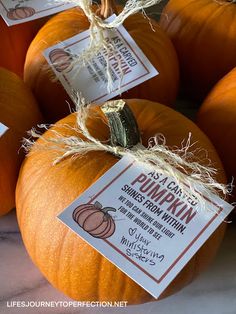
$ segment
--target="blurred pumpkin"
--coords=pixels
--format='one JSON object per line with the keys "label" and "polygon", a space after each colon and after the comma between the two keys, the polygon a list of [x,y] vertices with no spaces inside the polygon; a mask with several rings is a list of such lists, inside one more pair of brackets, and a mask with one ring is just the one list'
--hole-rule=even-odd
{"label": "blurred pumpkin", "polygon": [[[33,146],[21,169],[16,191],[17,213],[18,221],[26,249],[34,262],[51,284],[75,300],[104,300],[108,301],[127,300],[129,304],[136,304],[150,301],[154,299],[143,289],[57,219],[57,215],[60,213],[110,168],[117,162],[118,158],[106,152],[90,152],[85,155],[77,155],[72,158],[65,158],[60,163],[53,166],[53,162],[60,152],[55,149],[47,149],[47,143],[44,139],[53,138],[60,133],[63,137],[74,136],[82,136],[76,130],[76,114],[71,114],[57,123],[38,140],[38,144],[46,145],[44,149],[38,150]],[[171,147],[178,145],[192,132],[192,140],[208,151],[208,156],[217,168],[216,179],[220,182],[224,182],[225,178],[223,168],[215,150],[208,139],[194,123],[172,109],[163,105],[145,100],[130,99],[125,101],[131,109],[137,121],[142,138],[142,142],[146,147],[149,139],[159,132],[166,137],[167,145]],[[221,242],[226,224],[222,224],[206,242],[167,288],[161,297],[165,297],[177,291],[192,281],[212,260]],[[90,133],[101,141],[109,140],[109,133],[107,122],[99,107],[94,106],[92,110],[97,118],[93,120],[92,113],[86,124]],[[193,159],[204,158],[208,164],[202,149],[193,155]],[[77,221],[81,208],[73,214]],[[131,132],[132,137],[135,132]]]}
{"label": "blurred pumpkin", "polygon": [[[25,64],[24,77],[25,82],[30,86],[38,101],[44,115],[50,122],[55,121],[70,113],[69,107],[67,101],[71,100],[60,83],[52,80],[54,75],[48,67],[45,59],[42,53],[47,48],[78,34],[88,29],[90,25],[88,19],[80,8],[75,8],[61,13],[50,20],[39,32],[31,44],[28,51]],[[159,75],[124,93],[124,98],[146,98],[152,100],[159,101],[170,106],[174,102],[177,95],[179,74],[177,57],[172,44],[156,22],[151,20],[152,25],[155,31],[151,29],[149,20],[144,18],[142,14],[136,14],[131,16],[124,22],[124,26],[150,61],[159,72]],[[102,1],[101,12],[111,13],[111,1]],[[57,57],[54,54],[54,58],[59,58],[60,52]],[[64,59],[68,58],[64,55]]]}
{"label": "blurred pumpkin", "polygon": [[41,119],[41,115],[38,109],[35,99],[30,91],[19,77],[5,69],[0,68],[0,122],[9,129],[0,137],[0,216],[11,210],[15,205],[15,188],[18,176],[18,173],[23,156],[23,151],[19,150],[21,146],[21,141],[31,127],[37,124]]}
{"label": "blurred pumpkin", "polygon": [[[235,68],[219,81],[204,101],[197,115],[197,123],[200,127],[210,139],[216,148],[225,168],[229,181],[231,181],[232,177],[236,178],[236,106],[236,68]],[[235,202],[236,199],[236,192],[234,188],[233,197]]]}
{"label": "blurred pumpkin", "polygon": [[38,19],[24,23],[8,27],[1,16],[0,19],[0,36],[1,40],[0,59],[0,67],[3,67],[13,72],[22,77],[23,73],[25,58],[28,47],[38,31],[46,21],[49,18],[44,18]]}
{"label": "blurred pumpkin", "polygon": [[180,64],[180,75],[183,82],[183,88],[186,93],[196,99],[203,99],[213,86],[236,65],[236,5],[235,1],[225,0],[218,1],[214,0],[170,0],[167,4],[161,16],[160,24],[163,29],[170,37],[176,49]]}

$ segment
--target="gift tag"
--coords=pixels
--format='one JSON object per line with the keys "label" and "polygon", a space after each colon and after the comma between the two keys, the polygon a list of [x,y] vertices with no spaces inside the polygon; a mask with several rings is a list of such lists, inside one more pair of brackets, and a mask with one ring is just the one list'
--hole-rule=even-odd
{"label": "gift tag", "polygon": [[67,1],[49,0],[0,0],[0,13],[2,17],[5,21],[8,26],[10,26],[26,22],[46,16],[57,13],[70,8],[75,7],[75,3],[68,3]]}
{"label": "gift tag", "polygon": [[0,122],[0,138],[8,129],[8,127],[7,127],[3,124]]}
{"label": "gift tag", "polygon": [[[71,56],[79,56],[89,46],[90,40],[89,31],[83,32],[46,50],[44,54],[48,62],[51,66],[55,74],[60,81],[67,92],[73,100],[75,92],[82,92],[83,96],[88,103],[102,103],[132,88],[157,75],[158,71],[153,66],[122,25],[117,29],[104,31],[105,40],[114,47],[115,51],[112,51],[111,55],[107,58],[107,52],[103,50],[98,53],[95,57],[79,70]],[[112,81],[112,91],[108,91],[107,76],[107,59],[109,63],[110,74]],[[113,15],[106,21],[111,21],[116,17]]]}
{"label": "gift tag", "polygon": [[58,216],[61,221],[141,286],[157,299],[160,295],[191,258],[222,222],[234,207],[214,195],[205,196],[207,208],[202,210],[194,197],[187,197],[173,179],[161,173],[157,173],[149,166],[136,162],[129,157],[124,157],[118,162],[76,200]]}

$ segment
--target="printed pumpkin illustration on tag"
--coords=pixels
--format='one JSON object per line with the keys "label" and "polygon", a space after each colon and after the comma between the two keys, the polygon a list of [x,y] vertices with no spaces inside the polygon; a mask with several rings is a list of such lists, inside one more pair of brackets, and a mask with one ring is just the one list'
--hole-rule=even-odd
{"label": "printed pumpkin illustration on tag", "polygon": [[73,67],[72,62],[73,60],[71,54],[63,49],[57,48],[53,50],[52,50],[49,55],[49,58],[52,64],[58,73],[59,72],[65,72],[63,71],[69,72],[71,71]]}
{"label": "printed pumpkin illustration on tag", "polygon": [[83,204],[77,207],[73,212],[72,216],[75,222],[87,232],[92,236],[97,238],[104,239],[112,236],[115,231],[115,223],[112,217],[108,212],[111,211],[115,212],[117,210],[111,207],[106,207],[102,208],[102,203],[101,205],[97,200],[94,204]]}
{"label": "printed pumpkin illustration on tag", "polygon": [[25,7],[21,7],[18,5],[16,5],[15,8],[13,8],[9,9],[8,14],[7,12],[7,17],[12,20],[19,20],[27,18],[32,16],[36,13],[34,8],[23,6]]}

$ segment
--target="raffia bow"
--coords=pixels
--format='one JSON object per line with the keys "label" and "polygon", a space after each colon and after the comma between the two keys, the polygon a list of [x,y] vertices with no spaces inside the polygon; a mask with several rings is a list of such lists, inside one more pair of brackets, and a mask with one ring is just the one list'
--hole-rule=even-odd
{"label": "raffia bow", "polygon": [[[63,137],[60,132],[54,129],[48,130],[53,133],[53,137],[45,138],[40,134],[34,130],[30,130],[31,139],[24,139],[24,148],[29,152],[33,144],[35,150],[54,150],[60,153],[52,163],[52,167],[67,158],[80,158],[89,152],[94,151],[100,151],[110,153],[120,158],[127,155],[133,158],[134,160],[147,166],[151,166],[154,171],[161,173],[173,178],[178,184],[186,196],[194,198],[199,202],[201,208],[206,209],[206,202],[203,194],[208,197],[212,194],[221,194],[225,195],[229,194],[232,187],[217,182],[214,178],[217,171],[215,168],[201,164],[200,162],[194,161],[199,149],[188,151],[195,144],[191,144],[191,132],[186,142],[182,142],[182,147],[170,150],[166,145],[165,138],[162,134],[158,134],[149,140],[149,146],[146,148],[139,143],[133,147],[124,147],[105,142],[102,142],[91,135],[86,125],[87,118],[89,117],[90,107],[85,105],[85,100],[80,97],[77,101],[77,124],[75,128],[67,125],[61,126],[77,132],[79,136],[75,136]],[[109,106],[117,102],[124,103],[122,100],[106,102],[104,106]],[[40,138],[44,141],[36,142],[32,141],[32,137],[36,138]],[[39,126],[44,129],[49,129],[46,125]],[[196,191],[196,189],[201,191],[201,194]]]}

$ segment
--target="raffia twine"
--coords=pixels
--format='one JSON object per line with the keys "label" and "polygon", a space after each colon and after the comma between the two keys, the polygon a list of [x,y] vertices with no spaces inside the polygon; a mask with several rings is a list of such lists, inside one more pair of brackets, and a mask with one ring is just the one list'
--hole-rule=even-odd
{"label": "raffia twine", "polygon": [[[69,129],[78,134],[78,136],[73,136],[63,137],[58,129],[50,129],[48,125],[40,125],[39,127],[52,133],[53,137],[44,137],[34,129],[29,132],[30,138],[24,140],[23,146],[30,155],[32,146],[34,151],[56,151],[58,155],[52,162],[52,167],[67,159],[78,159],[90,152],[104,152],[112,154],[120,158],[124,156],[131,156],[136,162],[141,163],[145,166],[150,166],[155,171],[166,175],[173,178],[180,187],[183,192],[184,197],[189,197],[198,201],[200,210],[207,210],[206,200],[204,196],[211,198],[212,193],[222,196],[226,196],[232,192],[232,184],[226,185],[217,182],[214,178],[217,173],[217,169],[209,165],[208,166],[201,164],[201,160],[196,161],[196,157],[202,149],[198,148],[194,150],[192,148],[196,143],[191,143],[191,133],[186,141],[181,142],[181,147],[177,147],[170,149],[166,144],[165,136],[161,134],[157,134],[149,140],[149,144],[147,148],[140,145],[135,146],[131,149],[122,147],[112,147],[109,143],[100,141],[91,135],[86,125],[86,122],[91,112],[91,105],[86,106],[85,99],[80,96],[77,99],[76,126],[63,125],[58,127]],[[41,141],[36,141],[32,138],[41,139]]]}
{"label": "raffia twine", "polygon": [[[155,31],[152,26],[151,21],[145,12],[145,9],[161,2],[163,0],[128,0],[125,5],[122,11],[117,15],[113,21],[109,22],[101,18],[93,9],[93,5],[91,0],[67,0],[66,3],[73,3],[77,6],[81,8],[88,19],[90,23],[89,31],[90,35],[88,47],[87,47],[78,55],[73,54],[69,50],[68,52],[72,61],[71,64],[72,67],[77,68],[73,75],[75,80],[79,74],[80,70],[84,67],[89,64],[93,69],[93,64],[89,62],[100,52],[104,52],[106,63],[106,67],[105,72],[107,80],[107,90],[109,93],[113,91],[115,87],[112,79],[111,70],[109,63],[109,56],[113,55],[118,65],[119,71],[121,75],[118,82],[118,89],[120,89],[123,77],[122,72],[120,59],[116,55],[116,50],[113,44],[108,42],[106,39],[107,37],[106,35],[108,31],[113,31],[121,26],[128,17],[141,11],[145,18],[147,18],[149,22],[151,31]],[[64,61],[59,61],[52,64],[56,67]],[[61,72],[61,74],[66,73],[66,70]],[[61,0],[54,0],[59,1]]]}

